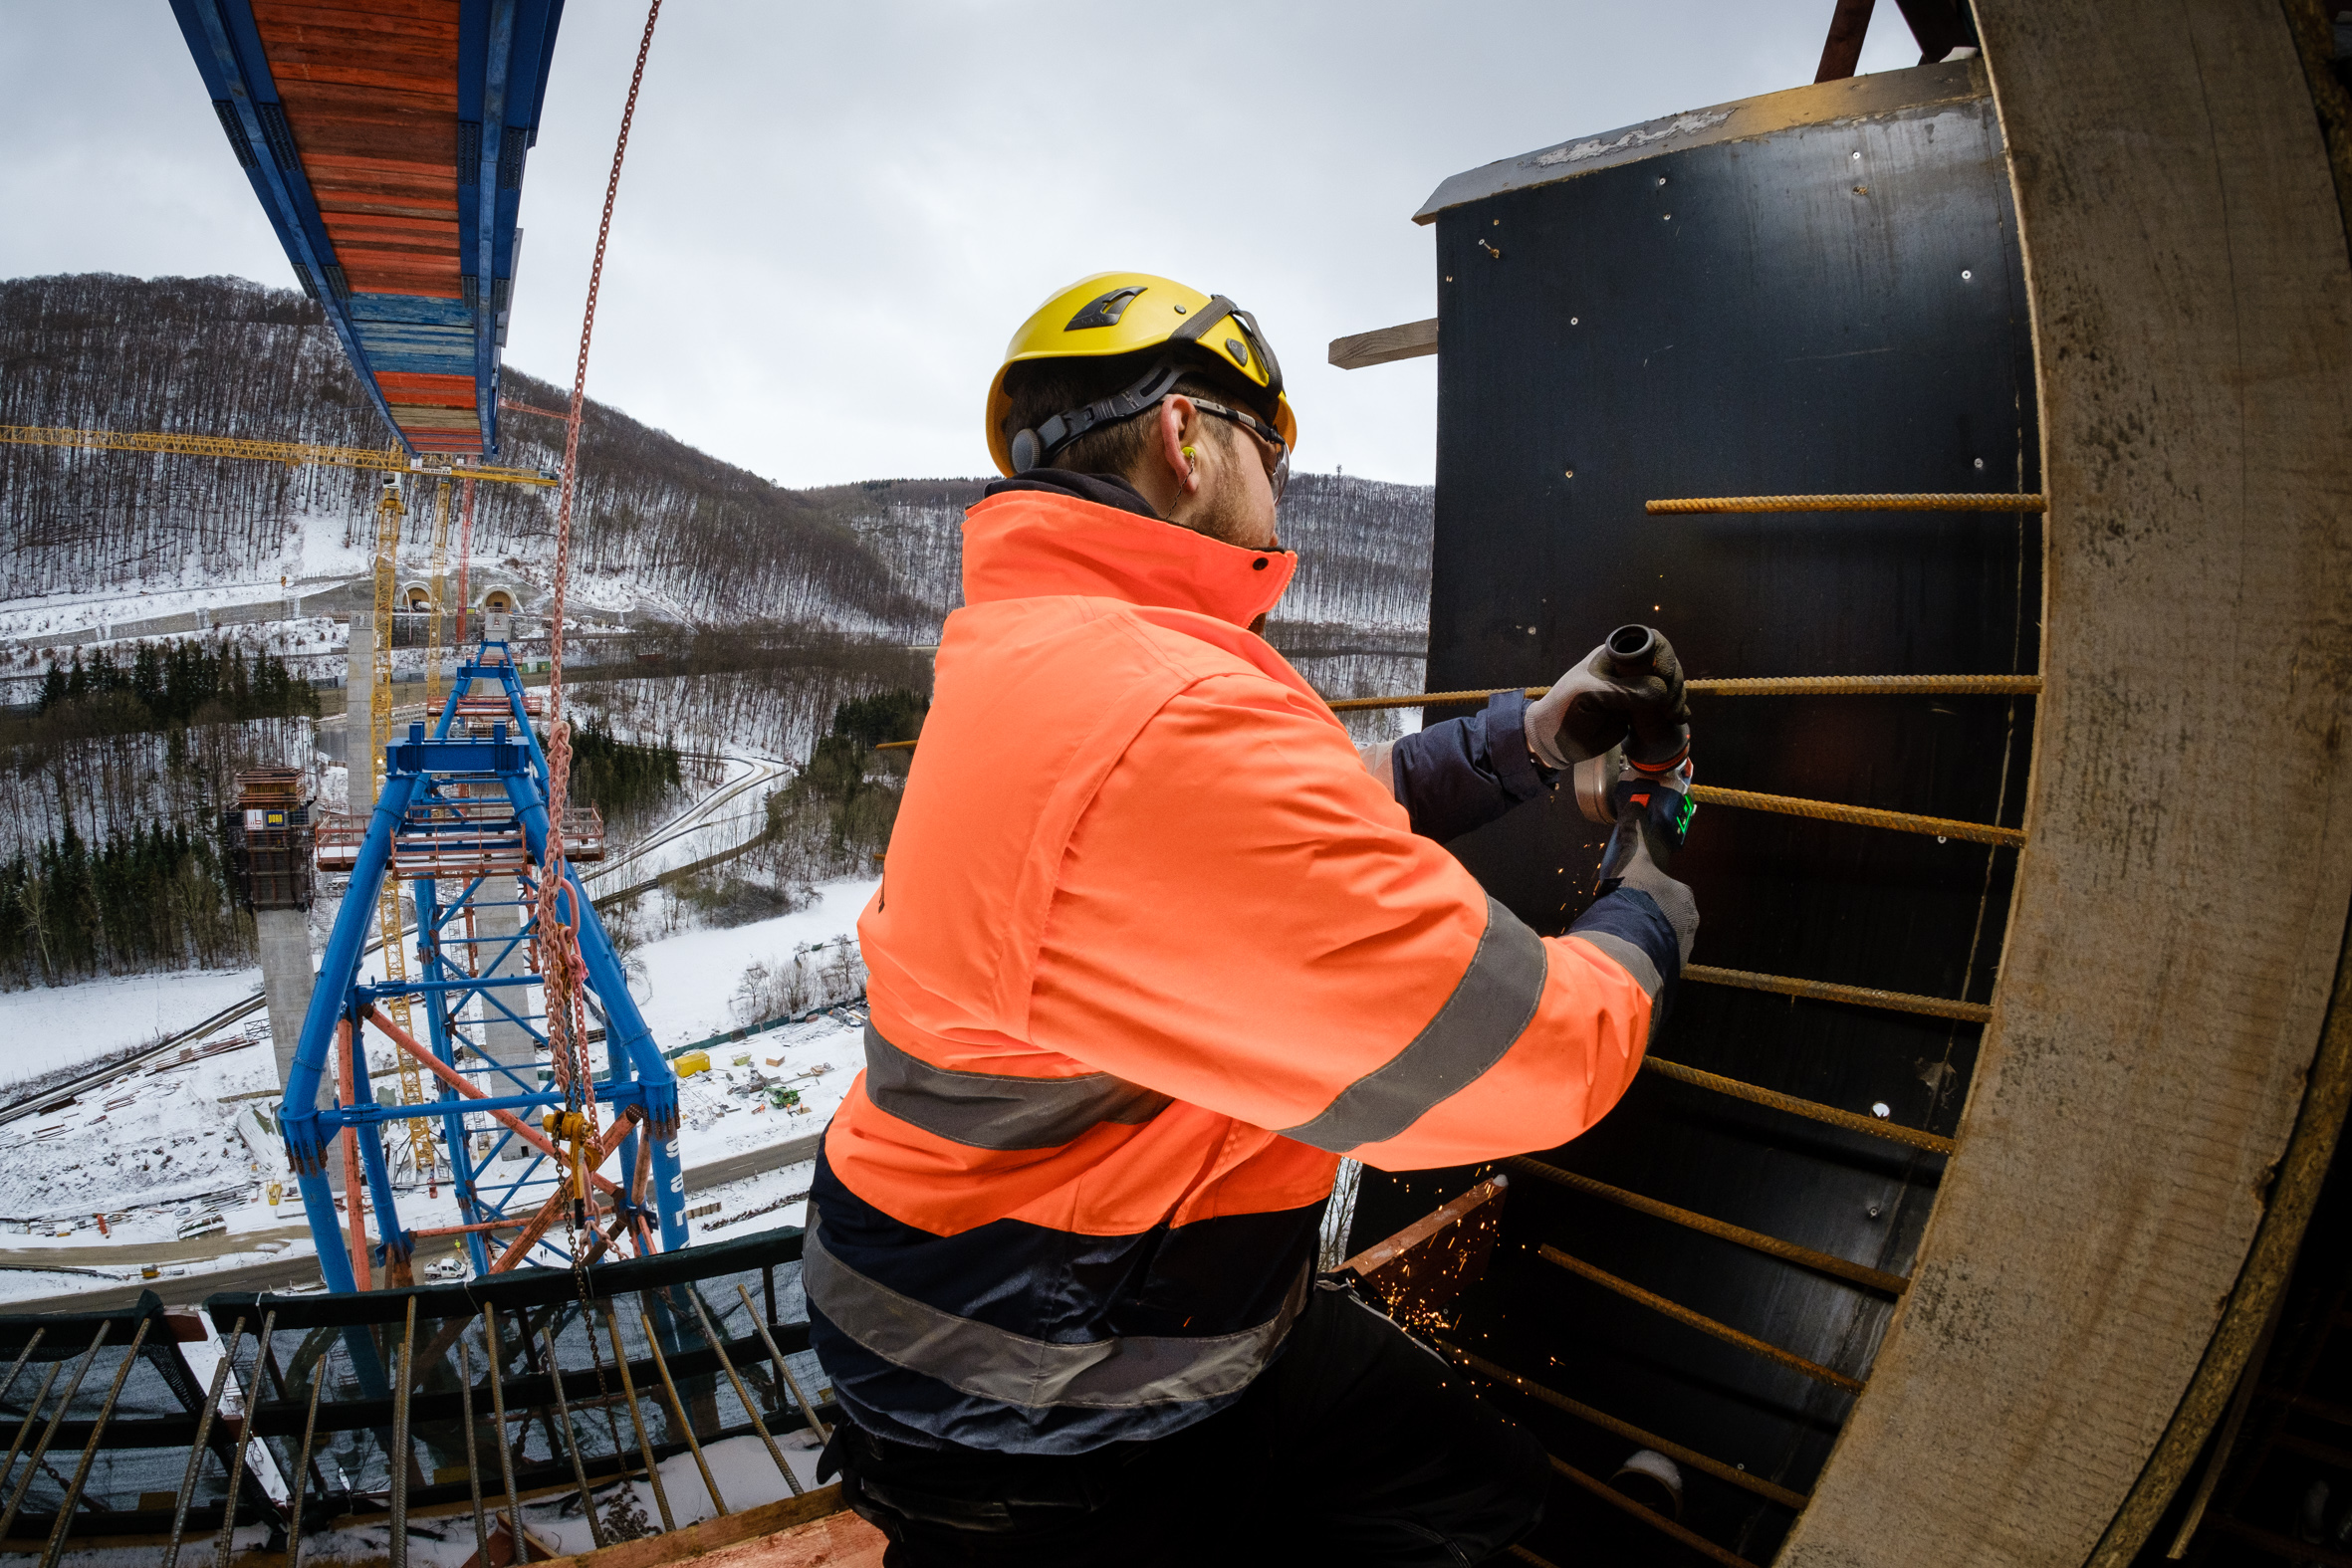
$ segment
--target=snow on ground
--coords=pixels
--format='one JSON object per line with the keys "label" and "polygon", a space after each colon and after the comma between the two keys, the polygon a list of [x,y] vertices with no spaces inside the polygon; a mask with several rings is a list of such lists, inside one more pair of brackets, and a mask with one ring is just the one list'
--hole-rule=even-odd
{"label": "snow on ground", "polygon": [[330,515],[306,514],[292,517],[278,557],[248,564],[249,575],[229,580],[208,579],[193,554],[175,569],[130,576],[94,591],[60,593],[9,600],[0,607],[0,638],[21,639],[126,619],[142,619],[275,600],[367,574],[372,568],[373,539],[364,527],[356,529],[347,544],[345,517],[340,512]]}
{"label": "snow on ground", "polygon": [[83,1063],[178,1030],[257,992],[262,982],[258,968],[229,971],[187,971],[104,979],[71,986],[0,993],[0,1037],[10,1044],[0,1055],[0,1085]]}
{"label": "snow on ground", "polygon": [[[131,1282],[149,1265],[168,1278],[284,1257],[296,1264],[313,1250],[275,1129],[274,1061],[263,1029],[248,1021],[221,1035],[240,1044],[207,1055],[185,1050],[137,1068],[56,1110],[0,1126],[0,1300],[29,1300],[92,1287],[93,1277]],[[710,1067],[681,1079],[681,1158],[690,1176],[690,1207],[721,1206],[693,1224],[696,1235],[723,1238],[800,1223],[812,1165],[806,1160],[714,1184],[694,1177],[760,1163],[759,1151],[814,1136],[829,1120],[862,1062],[863,1008],[853,1003],[785,1026],[707,1045]],[[747,969],[783,970],[800,958],[809,969],[848,974],[856,919],[877,883],[864,879],[820,885],[809,909],[731,929],[689,931],[639,946],[641,1006],[658,1041],[669,1049],[726,1035],[759,1017],[740,998]],[[37,1072],[135,1043],[253,994],[259,971],[153,976],[0,995],[0,1035],[27,1043],[7,1059],[6,1071]],[[402,1190],[402,1222],[413,1228],[459,1223],[454,1191],[443,1182],[436,1193]],[[371,1050],[379,1074],[389,1057]]]}
{"label": "snow on ground", "polygon": [[828,946],[847,936],[853,944],[856,918],[879,884],[875,879],[854,879],[817,885],[817,902],[799,912],[728,929],[693,931],[646,943],[636,951],[650,989],[639,1005],[656,1037],[667,1047],[734,1028],[749,1020],[735,1015],[731,1004],[751,964],[788,965],[797,952],[815,946]]}

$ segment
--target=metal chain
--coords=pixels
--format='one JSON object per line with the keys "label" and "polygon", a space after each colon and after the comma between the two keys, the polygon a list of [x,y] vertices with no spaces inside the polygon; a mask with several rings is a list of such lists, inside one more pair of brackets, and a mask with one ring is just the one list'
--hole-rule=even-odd
{"label": "metal chain", "polygon": [[[582,915],[566,875],[564,837],[573,745],[563,707],[566,616],[573,518],[587,374],[601,275],[625,152],[661,1],[651,0],[623,111],[595,244],[567,422],[565,455],[560,477],[553,597],[550,622],[551,662],[548,701],[549,826],[537,893],[537,913],[546,965],[547,1014],[551,1051],[567,1114],[583,1118],[573,1128],[573,1148],[599,1141],[582,1002],[582,969],[576,931]],[[577,1192],[566,1221],[574,1267],[583,1301],[589,1299],[584,1232],[586,1194]],[[558,905],[567,899],[574,905],[570,921],[563,918]]]}
{"label": "metal chain", "polygon": [[557,542],[550,623],[550,680],[547,699],[548,832],[536,892],[536,917],[543,960],[551,1062],[563,1096],[573,1163],[566,1177],[577,1185],[566,1222],[573,1270],[598,1388],[616,1457],[621,1451],[601,1354],[590,1316],[591,1288],[588,1273],[588,1237],[597,1233],[588,1182],[588,1152],[601,1146],[583,1008],[584,962],[579,944],[582,897],[567,875],[564,833],[573,746],[564,710],[565,635],[572,530],[586,382],[596,306],[620,174],[661,0],[650,1],[617,137],[592,260],[569,411],[558,501]]}

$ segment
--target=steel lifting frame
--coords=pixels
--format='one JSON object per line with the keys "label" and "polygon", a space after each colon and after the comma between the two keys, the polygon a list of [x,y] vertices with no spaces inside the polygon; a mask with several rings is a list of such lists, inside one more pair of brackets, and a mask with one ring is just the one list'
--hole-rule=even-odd
{"label": "steel lifting frame", "polygon": [[[514,1176],[488,1174],[517,1131],[505,1125],[478,1159],[467,1126],[469,1116],[501,1111],[530,1123],[530,1112],[564,1104],[560,1085],[541,1086],[535,1063],[499,1064],[484,1050],[483,1026],[463,1019],[469,1007],[518,1025],[544,1047],[542,1020],[525,999],[538,973],[493,974],[513,951],[538,953],[534,900],[523,895],[521,930],[495,954],[470,938],[471,916],[487,887],[527,885],[544,852],[548,824],[546,760],[530,728],[523,688],[505,644],[485,639],[459,674],[429,740],[421,723],[386,748],[385,777],[325,953],[281,1109],[281,1122],[329,1289],[348,1293],[362,1286],[326,1175],[330,1154],[354,1142],[367,1198],[378,1219],[370,1257],[405,1266],[420,1235],[460,1233],[478,1275],[523,1260],[570,1265],[570,1251],[543,1227],[551,1203],[565,1192],[565,1174],[535,1130],[526,1139],[537,1151]],[[592,905],[569,865],[566,869],[590,999],[604,1020],[607,1069],[593,1085],[622,1180],[603,1182],[605,1215],[641,1237],[649,1222],[663,1251],[687,1244],[675,1075],[655,1044]],[[384,1123],[438,1117],[465,1226],[418,1231],[402,1226],[380,1134]],[[409,1106],[376,1101],[365,1070],[364,1023],[403,1050],[376,1005],[397,994],[411,998],[428,1021],[427,1040],[412,1042],[441,1086],[437,1098]],[[370,984],[360,973],[380,891],[396,857],[411,869],[420,977],[395,984]],[[491,719],[467,696],[478,679],[500,683],[507,718]],[[318,1103],[350,1048],[350,1103]],[[500,1263],[489,1241],[499,1230],[537,1238]]]}

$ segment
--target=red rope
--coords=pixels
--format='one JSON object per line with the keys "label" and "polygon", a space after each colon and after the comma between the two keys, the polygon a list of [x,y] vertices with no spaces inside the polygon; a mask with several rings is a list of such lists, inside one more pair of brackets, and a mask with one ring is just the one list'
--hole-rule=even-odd
{"label": "red rope", "polygon": [[551,675],[548,697],[549,827],[537,891],[537,918],[546,965],[547,1020],[554,1070],[570,1106],[578,1106],[587,1118],[588,1138],[596,1137],[596,1118],[582,1007],[583,962],[577,941],[577,908],[568,920],[559,910],[559,895],[566,892],[564,829],[572,755],[571,739],[563,711],[565,626],[572,529],[586,381],[596,303],[625,151],[661,0],[651,0],[619,128],[588,283],[581,341],[567,420],[566,447],[559,488],[554,591],[551,612]]}

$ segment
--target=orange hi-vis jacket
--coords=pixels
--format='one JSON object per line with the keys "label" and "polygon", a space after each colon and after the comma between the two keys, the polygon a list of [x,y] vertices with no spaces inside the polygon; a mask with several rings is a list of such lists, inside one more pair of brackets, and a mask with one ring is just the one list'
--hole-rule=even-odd
{"label": "orange hi-vis jacket", "polygon": [[[965,606],[947,618],[931,707],[860,942],[870,973],[866,1067],[827,1130],[816,1178],[804,1272],[816,1347],[845,1410],[870,1431],[904,1442],[1062,1454],[1168,1433],[1231,1402],[1274,1357],[1309,1286],[1318,1227],[1341,1155],[1389,1170],[1446,1166],[1551,1147],[1580,1134],[1615,1104],[1637,1069],[1658,995],[1680,967],[1671,929],[1646,894],[1613,892],[1568,937],[1542,939],[1489,896],[1366,769],[1337,718],[1250,625],[1279,599],[1295,558],[1230,546],[1140,514],[1042,488],[1001,488],[969,511],[964,532]],[[1506,710],[1519,772],[1532,778],[1515,706]]]}

